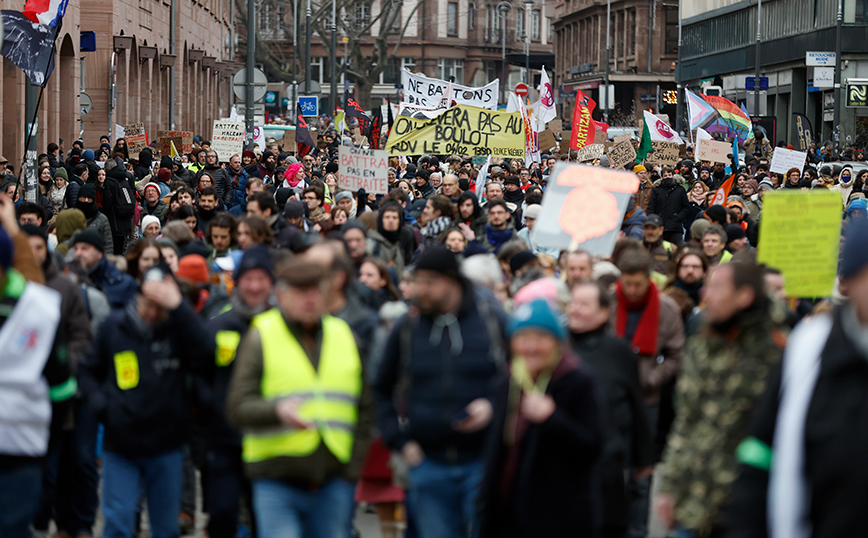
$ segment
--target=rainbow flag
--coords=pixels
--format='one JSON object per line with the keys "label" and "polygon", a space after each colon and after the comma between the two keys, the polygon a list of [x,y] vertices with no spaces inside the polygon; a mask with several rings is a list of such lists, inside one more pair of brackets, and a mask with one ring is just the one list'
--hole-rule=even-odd
{"label": "rainbow flag", "polygon": [[703,99],[717,111],[720,117],[719,122],[723,124],[727,130],[727,136],[734,138],[744,139],[751,131],[751,120],[739,107],[724,97],[706,95]]}

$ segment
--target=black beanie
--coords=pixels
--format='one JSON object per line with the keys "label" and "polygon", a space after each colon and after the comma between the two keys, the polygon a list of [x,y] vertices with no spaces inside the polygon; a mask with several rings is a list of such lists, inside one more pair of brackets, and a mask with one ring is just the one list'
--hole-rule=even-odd
{"label": "black beanie", "polygon": [[334,174],[338,172],[339,165],[335,162],[329,162],[325,167],[325,173],[330,173]]}
{"label": "black beanie", "polygon": [[727,242],[730,242],[734,240],[746,238],[746,234],[744,230],[740,225],[736,224],[730,224],[725,227],[725,231],[727,238]]}
{"label": "black beanie", "polygon": [[77,234],[76,234],[72,240],[71,245],[73,247],[79,243],[85,243],[93,246],[101,252],[105,253],[105,243],[102,234],[92,228],[87,228]]}
{"label": "black beanie", "polygon": [[416,264],[416,270],[426,270],[438,273],[449,278],[459,281],[461,280],[458,261],[454,253],[443,246],[435,246],[424,253]]}
{"label": "black beanie", "polygon": [[94,185],[90,183],[86,183],[80,187],[78,194],[79,199],[83,197],[92,198],[95,202],[96,193],[96,189]]}
{"label": "black beanie", "polygon": [[526,265],[537,259],[535,255],[530,251],[520,251],[512,256],[509,262],[510,270],[514,275]]}

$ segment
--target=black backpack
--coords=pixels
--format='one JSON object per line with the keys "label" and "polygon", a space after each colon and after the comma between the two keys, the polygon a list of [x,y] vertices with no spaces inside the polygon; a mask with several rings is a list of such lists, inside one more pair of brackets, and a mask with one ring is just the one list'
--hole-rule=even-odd
{"label": "black backpack", "polygon": [[117,186],[117,193],[115,207],[115,212],[118,218],[131,218],[134,216],[136,207],[136,194],[134,189],[126,179],[116,180]]}

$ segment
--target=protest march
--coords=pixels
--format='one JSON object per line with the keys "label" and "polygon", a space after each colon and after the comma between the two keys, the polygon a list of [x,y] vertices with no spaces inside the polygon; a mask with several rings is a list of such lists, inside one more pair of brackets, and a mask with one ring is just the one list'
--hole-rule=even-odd
{"label": "protest march", "polygon": [[253,132],[237,108],[207,120],[204,132],[142,118],[100,133],[99,144],[40,139],[32,178],[27,164],[6,162],[0,185],[0,537],[311,538],[762,537],[861,537],[868,508],[858,460],[868,449],[859,421],[868,405],[868,161],[856,145],[776,144],[745,108],[721,95],[680,91],[688,106],[685,130],[651,109],[636,109],[629,125],[608,124],[596,101],[579,88],[568,118],[556,106],[546,68],[528,96],[502,95],[500,77],[475,87],[401,68],[402,100],[365,109],[347,84],[337,108],[315,117],[293,102],[289,129],[258,122]]}

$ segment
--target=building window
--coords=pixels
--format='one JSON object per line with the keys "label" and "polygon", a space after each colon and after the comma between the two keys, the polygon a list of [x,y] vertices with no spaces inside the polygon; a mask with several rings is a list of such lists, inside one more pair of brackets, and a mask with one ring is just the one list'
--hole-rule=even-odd
{"label": "building window", "polygon": [[546,18],[545,23],[547,27],[547,41],[551,44],[554,40],[554,29],[551,18]]}
{"label": "building window", "polygon": [[412,72],[415,71],[416,63],[416,62],[415,58],[402,58],[402,67]]}
{"label": "building window", "polygon": [[676,8],[666,8],[665,17],[666,15],[665,30],[665,43],[664,54],[671,55],[677,55],[678,51],[678,36],[679,14],[677,6]]}
{"label": "building window", "polygon": [[446,59],[442,58],[438,60],[438,78],[448,81],[453,80],[453,76],[456,83],[463,84],[464,78],[464,61],[460,59]]}
{"label": "building window", "polygon": [[855,17],[854,22],[858,24],[863,24],[868,23],[868,0],[855,0]]}
{"label": "building window", "polygon": [[469,10],[468,17],[469,15],[468,23],[470,31],[475,29],[475,16],[476,6],[474,2],[469,2]]}
{"label": "building window", "polygon": [[257,22],[257,26],[259,30],[268,31],[273,30],[275,26],[274,7],[271,3],[266,3],[261,5],[260,9],[256,13],[258,21]]}
{"label": "building window", "polygon": [[321,84],[326,81],[323,77],[323,57],[311,57],[311,81],[315,81]]}
{"label": "building window", "polygon": [[360,3],[356,5],[355,16],[355,26],[356,30],[361,30],[367,27],[370,23],[371,18],[370,9],[370,4]]}
{"label": "building window", "polygon": [[516,37],[519,38],[524,34],[524,27],[526,12],[522,11],[522,12],[517,13],[516,22]]}
{"label": "building window", "polygon": [[402,59],[393,57],[388,60],[386,68],[380,76],[380,83],[393,85],[401,82],[401,73]]}
{"label": "building window", "polygon": [[540,28],[541,14],[540,10],[532,10],[531,27],[531,39],[537,41],[540,39]]}
{"label": "building window", "polygon": [[452,36],[457,36],[458,16],[458,4],[455,2],[449,2],[447,5],[447,35]]}

